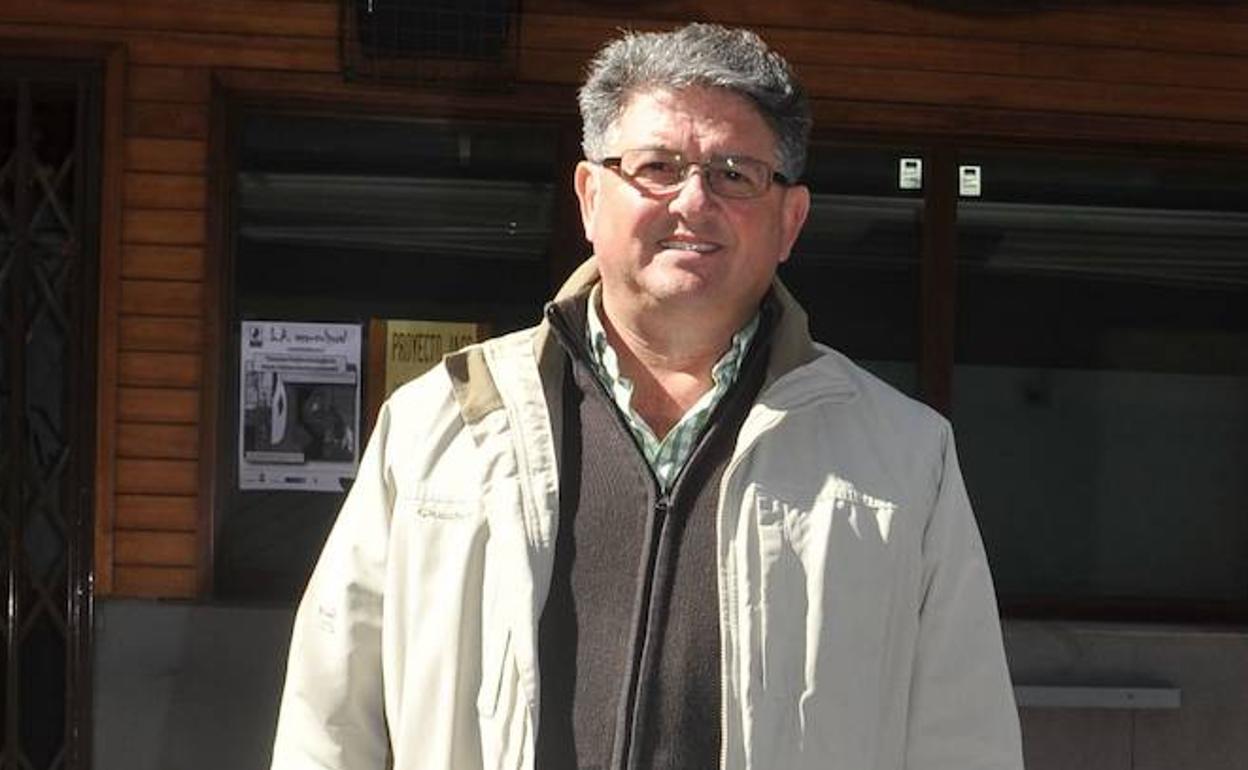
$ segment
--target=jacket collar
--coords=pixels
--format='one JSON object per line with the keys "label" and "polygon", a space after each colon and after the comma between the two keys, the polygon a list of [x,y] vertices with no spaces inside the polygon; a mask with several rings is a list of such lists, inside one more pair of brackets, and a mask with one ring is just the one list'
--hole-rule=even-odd
{"label": "jacket collar", "polygon": [[[762,391],[787,374],[820,358],[822,353],[809,334],[807,314],[779,279],[774,278],[768,301],[774,303],[777,326],[772,333],[770,354],[762,387]],[[464,420],[470,424],[503,405],[480,346],[474,346],[447,356],[446,365]],[[561,383],[565,361],[546,314],[532,333],[532,344],[542,383]],[[559,303],[586,292],[601,278],[595,258],[590,257],[575,269],[556,294],[553,302]],[[828,372],[841,388],[850,384],[841,366],[835,366],[835,371]],[[547,399],[557,401],[558,388],[546,387]],[[557,420],[561,413],[559,409],[550,408],[551,420]]]}
{"label": "jacket collar", "polygon": [[[807,314],[779,279],[774,278],[769,301],[774,303],[777,326],[772,333],[771,351],[763,384],[763,389],[787,373],[816,359],[820,355],[809,333]],[[595,257],[591,257],[575,269],[554,297],[554,302],[559,303],[587,292],[593,284],[601,280]],[[540,360],[543,346],[553,341],[549,335],[548,321],[543,320],[544,334],[539,330],[539,338],[535,341]]]}

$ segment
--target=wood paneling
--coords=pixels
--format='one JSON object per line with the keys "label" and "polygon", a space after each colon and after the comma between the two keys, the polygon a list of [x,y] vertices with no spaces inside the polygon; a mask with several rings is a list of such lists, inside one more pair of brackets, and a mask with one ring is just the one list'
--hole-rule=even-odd
{"label": "wood paneling", "polygon": [[92,44],[102,42],[118,42],[127,45],[129,61],[145,66],[172,67],[236,67],[266,69],[301,69],[311,71],[342,71],[338,64],[338,40],[334,38],[306,38],[275,36],[271,37],[168,31],[158,35],[147,32],[74,25],[57,26],[25,23],[6,22],[0,13],[0,37],[21,40],[75,40]]}
{"label": "wood paneling", "polygon": [[118,417],[123,421],[161,423],[198,424],[200,392],[188,389],[121,387],[118,391]]}
{"label": "wood paneling", "polygon": [[119,529],[196,532],[197,500],[192,496],[119,495],[117,499],[116,516],[116,524]]}
{"label": "wood paneling", "polygon": [[205,68],[170,67],[166,66],[136,66],[129,67],[128,87],[130,99],[142,101],[184,102],[194,104],[204,104],[208,102],[211,86],[210,70]]}
{"label": "wood paneling", "polygon": [[93,571],[96,591],[106,596],[113,588],[113,534],[114,524],[116,428],[119,416],[118,365],[114,352],[118,347],[120,293],[119,288],[122,257],[122,226],[124,171],[124,85],[127,62],[124,46],[112,43],[110,49],[102,54],[103,74],[100,175],[98,292],[99,296],[96,345],[96,431],[95,454]]}
{"label": "wood paneling", "polygon": [[815,66],[804,70],[813,96],[821,99],[932,104],[952,102],[961,105],[1021,110],[1204,120],[1248,121],[1248,101],[1228,105],[1226,89],[1150,85],[1029,78],[1013,76],[939,73],[858,68]]}
{"label": "wood paneling", "polygon": [[128,209],[125,215],[123,225],[123,237],[126,243],[137,243],[171,245],[198,245],[204,243],[204,213],[200,211],[192,211],[157,209]]}
{"label": "wood paneling", "polygon": [[126,119],[126,132],[128,136],[183,138],[193,138],[202,139],[207,136],[207,120],[206,107],[202,105],[173,102],[162,102],[132,101],[127,108]]}
{"label": "wood paneling", "polygon": [[170,351],[174,352],[195,351],[201,350],[203,331],[201,318],[171,318],[127,316],[122,318],[120,324],[120,351]]}
{"label": "wood paneling", "polygon": [[190,173],[200,175],[204,172],[206,146],[204,142],[199,140],[151,138],[128,138],[125,143],[126,166],[127,170],[173,173]]}
{"label": "wood paneling", "polygon": [[115,536],[115,551],[118,564],[157,566],[193,566],[195,559],[195,538],[194,533],[126,530],[119,530]]}
{"label": "wood paneling", "polygon": [[252,2],[245,0],[115,0],[108,2],[83,2],[79,0],[39,0],[35,2],[5,2],[4,18],[19,22],[59,26],[68,20],[77,26],[112,28],[129,32],[138,30],[158,32],[176,29],[190,31],[236,33],[264,36],[279,32],[284,35],[331,37],[336,34],[337,10],[331,5],[312,2]]}
{"label": "wood paneling", "polygon": [[131,60],[142,64],[169,65],[192,67],[233,67],[237,68],[341,72],[337,38],[328,38],[252,37],[233,35],[206,35],[173,33],[156,37],[141,37],[130,42]]}
{"label": "wood paneling", "polygon": [[169,281],[123,280],[121,288],[121,313],[126,314],[183,317],[199,317],[202,312],[202,284],[189,282]]}
{"label": "wood paneling", "polygon": [[[669,0],[644,6],[643,16],[668,28],[690,20],[713,20],[723,24],[751,26],[769,37],[773,28],[873,33],[886,32],[916,37],[914,44],[921,45],[927,37],[956,37],[971,43],[982,40],[1029,41],[1041,40],[1093,47],[1124,48],[1165,52],[1223,53],[1242,54],[1248,34],[1248,16],[1242,12],[1211,14],[1207,4],[1189,4],[1186,8],[1172,7],[1170,14],[1149,13],[1150,3],[1106,2],[1087,9],[1075,7],[994,12],[954,11],[895,0],[785,0],[781,2],[749,3],[726,0]],[[619,18],[619,8],[610,3],[588,3],[581,0],[525,0],[525,16],[545,15]]]}
{"label": "wood paneling", "polygon": [[[617,3],[594,4],[578,0],[526,0],[522,28],[524,48],[541,47],[544,37],[531,38],[529,28],[539,32],[553,25],[584,29],[580,39],[564,38],[564,46],[591,47],[618,28],[667,28],[694,18],[755,27],[772,39],[791,29],[815,33],[888,34],[914,38],[918,48],[931,38],[959,39],[971,46],[980,42],[1052,42],[1080,47],[1165,52],[1242,54],[1248,30],[1248,13],[1196,3],[1189,8],[1150,8],[1148,4],[1108,3],[1095,7],[1010,13],[953,12],[890,0],[791,0],[775,3],[734,3],[721,0],[680,0],[645,5],[641,13],[622,17]],[[168,55],[154,57],[153,66],[164,66],[185,60],[185,49],[209,54],[204,66],[256,67],[275,64],[276,59],[226,61],[219,57],[242,46],[260,50],[263,46],[247,41],[274,41],[276,51],[304,41],[328,49],[337,45],[336,8],[324,3],[256,3],[221,0],[208,4],[186,0],[98,3],[84,3],[79,0],[44,0],[36,4],[10,0],[0,4],[0,18],[16,32],[93,39],[122,39],[140,46],[155,40]],[[836,56],[836,46],[827,46],[828,55]],[[283,69],[302,68],[288,62]],[[145,64],[148,55],[133,60]]]}
{"label": "wood paneling", "polygon": [[[1095,48],[1036,38],[1006,41],[982,40],[969,41],[955,36],[928,36],[918,41],[911,35],[874,31],[823,30],[808,26],[766,30],[767,42],[783,53],[806,81],[805,65],[864,67],[873,69],[1002,75],[1075,81],[1145,83],[1225,88],[1248,82],[1248,63],[1242,55],[1217,55],[1204,51],[1167,55],[1168,67],[1157,68],[1155,51],[1112,48]],[[668,22],[617,17],[573,17],[529,13],[521,28],[524,51],[572,53],[582,63],[619,29],[656,30],[672,26]]]}
{"label": "wood paneling", "polygon": [[[1231,96],[1225,88],[1163,86],[965,73],[954,75],[948,73],[872,67],[852,67],[814,64],[803,67],[800,73],[812,99],[821,100],[941,105],[951,103],[966,107],[1002,108],[1023,111],[1060,111],[1068,114],[1077,113],[1248,122],[1248,99],[1227,100]],[[525,80],[573,85],[580,76],[584,65],[584,56],[578,52],[528,51],[520,62],[521,75]]]}
{"label": "wood paneling", "polygon": [[117,463],[117,489],[119,493],[168,495],[192,495],[196,493],[198,464],[193,461],[157,459],[134,459],[120,458]]}
{"label": "wood paneling", "polygon": [[196,281],[203,277],[204,248],[200,247],[190,247],[144,244],[126,244],[123,249],[121,271],[122,277],[132,279],[146,279]]}
{"label": "wood paneling", "polygon": [[126,565],[118,565],[115,570],[114,592],[121,595],[144,598],[192,598],[197,595],[198,577],[195,569],[190,567],[153,567]]}
{"label": "wood paneling", "polygon": [[199,433],[196,425],[123,423],[119,425],[117,453],[119,457],[139,459],[197,459]]}
{"label": "wood paneling", "polygon": [[124,351],[119,354],[119,383],[126,386],[155,387],[196,387],[200,381],[200,364],[202,357],[197,353],[144,352]]}
{"label": "wood paneling", "polygon": [[514,92],[455,92],[445,89],[427,89],[347,82],[337,73],[232,69],[217,71],[217,80],[228,90],[247,94],[249,100],[269,100],[332,109],[358,109],[386,114],[418,112],[450,119],[476,119],[504,116],[531,116],[545,118],[574,114],[576,107],[574,90],[564,84],[518,83]]}
{"label": "wood paneling", "polygon": [[1057,112],[1023,112],[1006,109],[904,104],[878,102],[822,101],[814,104],[815,124],[823,134],[839,135],[851,131],[866,135],[915,136],[955,136],[966,142],[990,140],[1050,142],[1068,146],[1130,144],[1147,144],[1241,151],[1248,148],[1248,133],[1242,123],[1177,121],[1155,118],[1132,118],[1109,115],[1088,116]]}
{"label": "wood paneling", "polygon": [[202,175],[131,172],[125,176],[125,202],[127,207],[133,209],[182,209],[202,212],[206,204],[206,184]]}

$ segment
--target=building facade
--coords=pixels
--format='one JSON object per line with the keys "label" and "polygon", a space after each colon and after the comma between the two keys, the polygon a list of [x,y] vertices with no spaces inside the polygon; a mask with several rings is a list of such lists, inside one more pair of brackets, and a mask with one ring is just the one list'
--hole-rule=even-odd
{"label": "building facade", "polygon": [[[1227,4],[791,0],[753,4],[714,0],[661,0],[633,5],[577,0],[484,3],[471,14],[446,3],[200,0],[0,0],[0,203],[4,203],[0,280],[5,296],[5,491],[10,669],[63,677],[70,697],[52,704],[28,696],[22,676],[8,676],[6,749],[37,766],[155,767],[263,767],[293,604],[342,494],[244,481],[251,462],[298,439],[301,462],[331,457],[323,436],[335,436],[347,461],[366,433],[384,348],[373,321],[470,322],[499,332],[537,320],[541,301],[586,253],[569,187],[580,149],[574,95],[588,56],[619,28],[658,29],[697,19],[753,27],[794,64],[813,97],[812,219],[783,278],[808,307],[818,336],[950,416],[998,582],[1011,665],[1020,696],[1029,768],[1229,770],[1248,752],[1248,375],[1248,10]],[[358,328],[354,380],[263,380],[294,415],[254,450],[244,331],[264,322]],[[64,730],[25,728],[18,713],[47,715]]]}

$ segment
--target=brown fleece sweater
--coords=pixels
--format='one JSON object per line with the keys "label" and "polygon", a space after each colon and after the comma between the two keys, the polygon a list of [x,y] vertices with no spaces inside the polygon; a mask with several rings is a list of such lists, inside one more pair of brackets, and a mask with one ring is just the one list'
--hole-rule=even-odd
{"label": "brown fleece sweater", "polygon": [[589,366],[584,341],[586,301],[583,295],[548,309],[548,316],[570,360],[565,381],[562,447],[560,462],[560,515],[552,583],[539,628],[541,703],[536,762],[538,770],[690,770],[718,768],[720,749],[720,652],[715,525],[718,487],[738,430],[762,382],[771,322],[767,308],[738,380],[719,405],[669,494],[663,495],[631,432]]}

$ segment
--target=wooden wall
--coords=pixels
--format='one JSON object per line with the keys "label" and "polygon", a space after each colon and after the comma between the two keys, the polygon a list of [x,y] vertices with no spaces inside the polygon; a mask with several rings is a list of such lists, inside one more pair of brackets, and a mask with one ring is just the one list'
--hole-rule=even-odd
{"label": "wooden wall", "polygon": [[504,100],[441,90],[361,87],[342,83],[338,58],[338,8],[335,0],[0,0],[0,52],[83,57],[107,49],[122,72],[109,87],[116,136],[106,139],[105,155],[115,161],[120,179],[106,201],[102,266],[100,440],[96,554],[97,590],[102,594],[174,597],[203,596],[209,576],[215,459],[212,452],[217,388],[216,324],[221,257],[210,195],[214,92],[260,99],[314,99],[384,110],[418,110],[428,114],[502,111],[571,114],[572,92],[589,54],[619,27],[660,28],[695,19],[753,26],[792,60],[814,97],[819,131],[925,139],[1151,146],[1248,155],[1248,9],[1225,5],[1093,3],[1026,12],[956,12],[940,9],[952,4],[894,0],[658,0],[630,5],[582,0],[524,0],[517,95]]}

